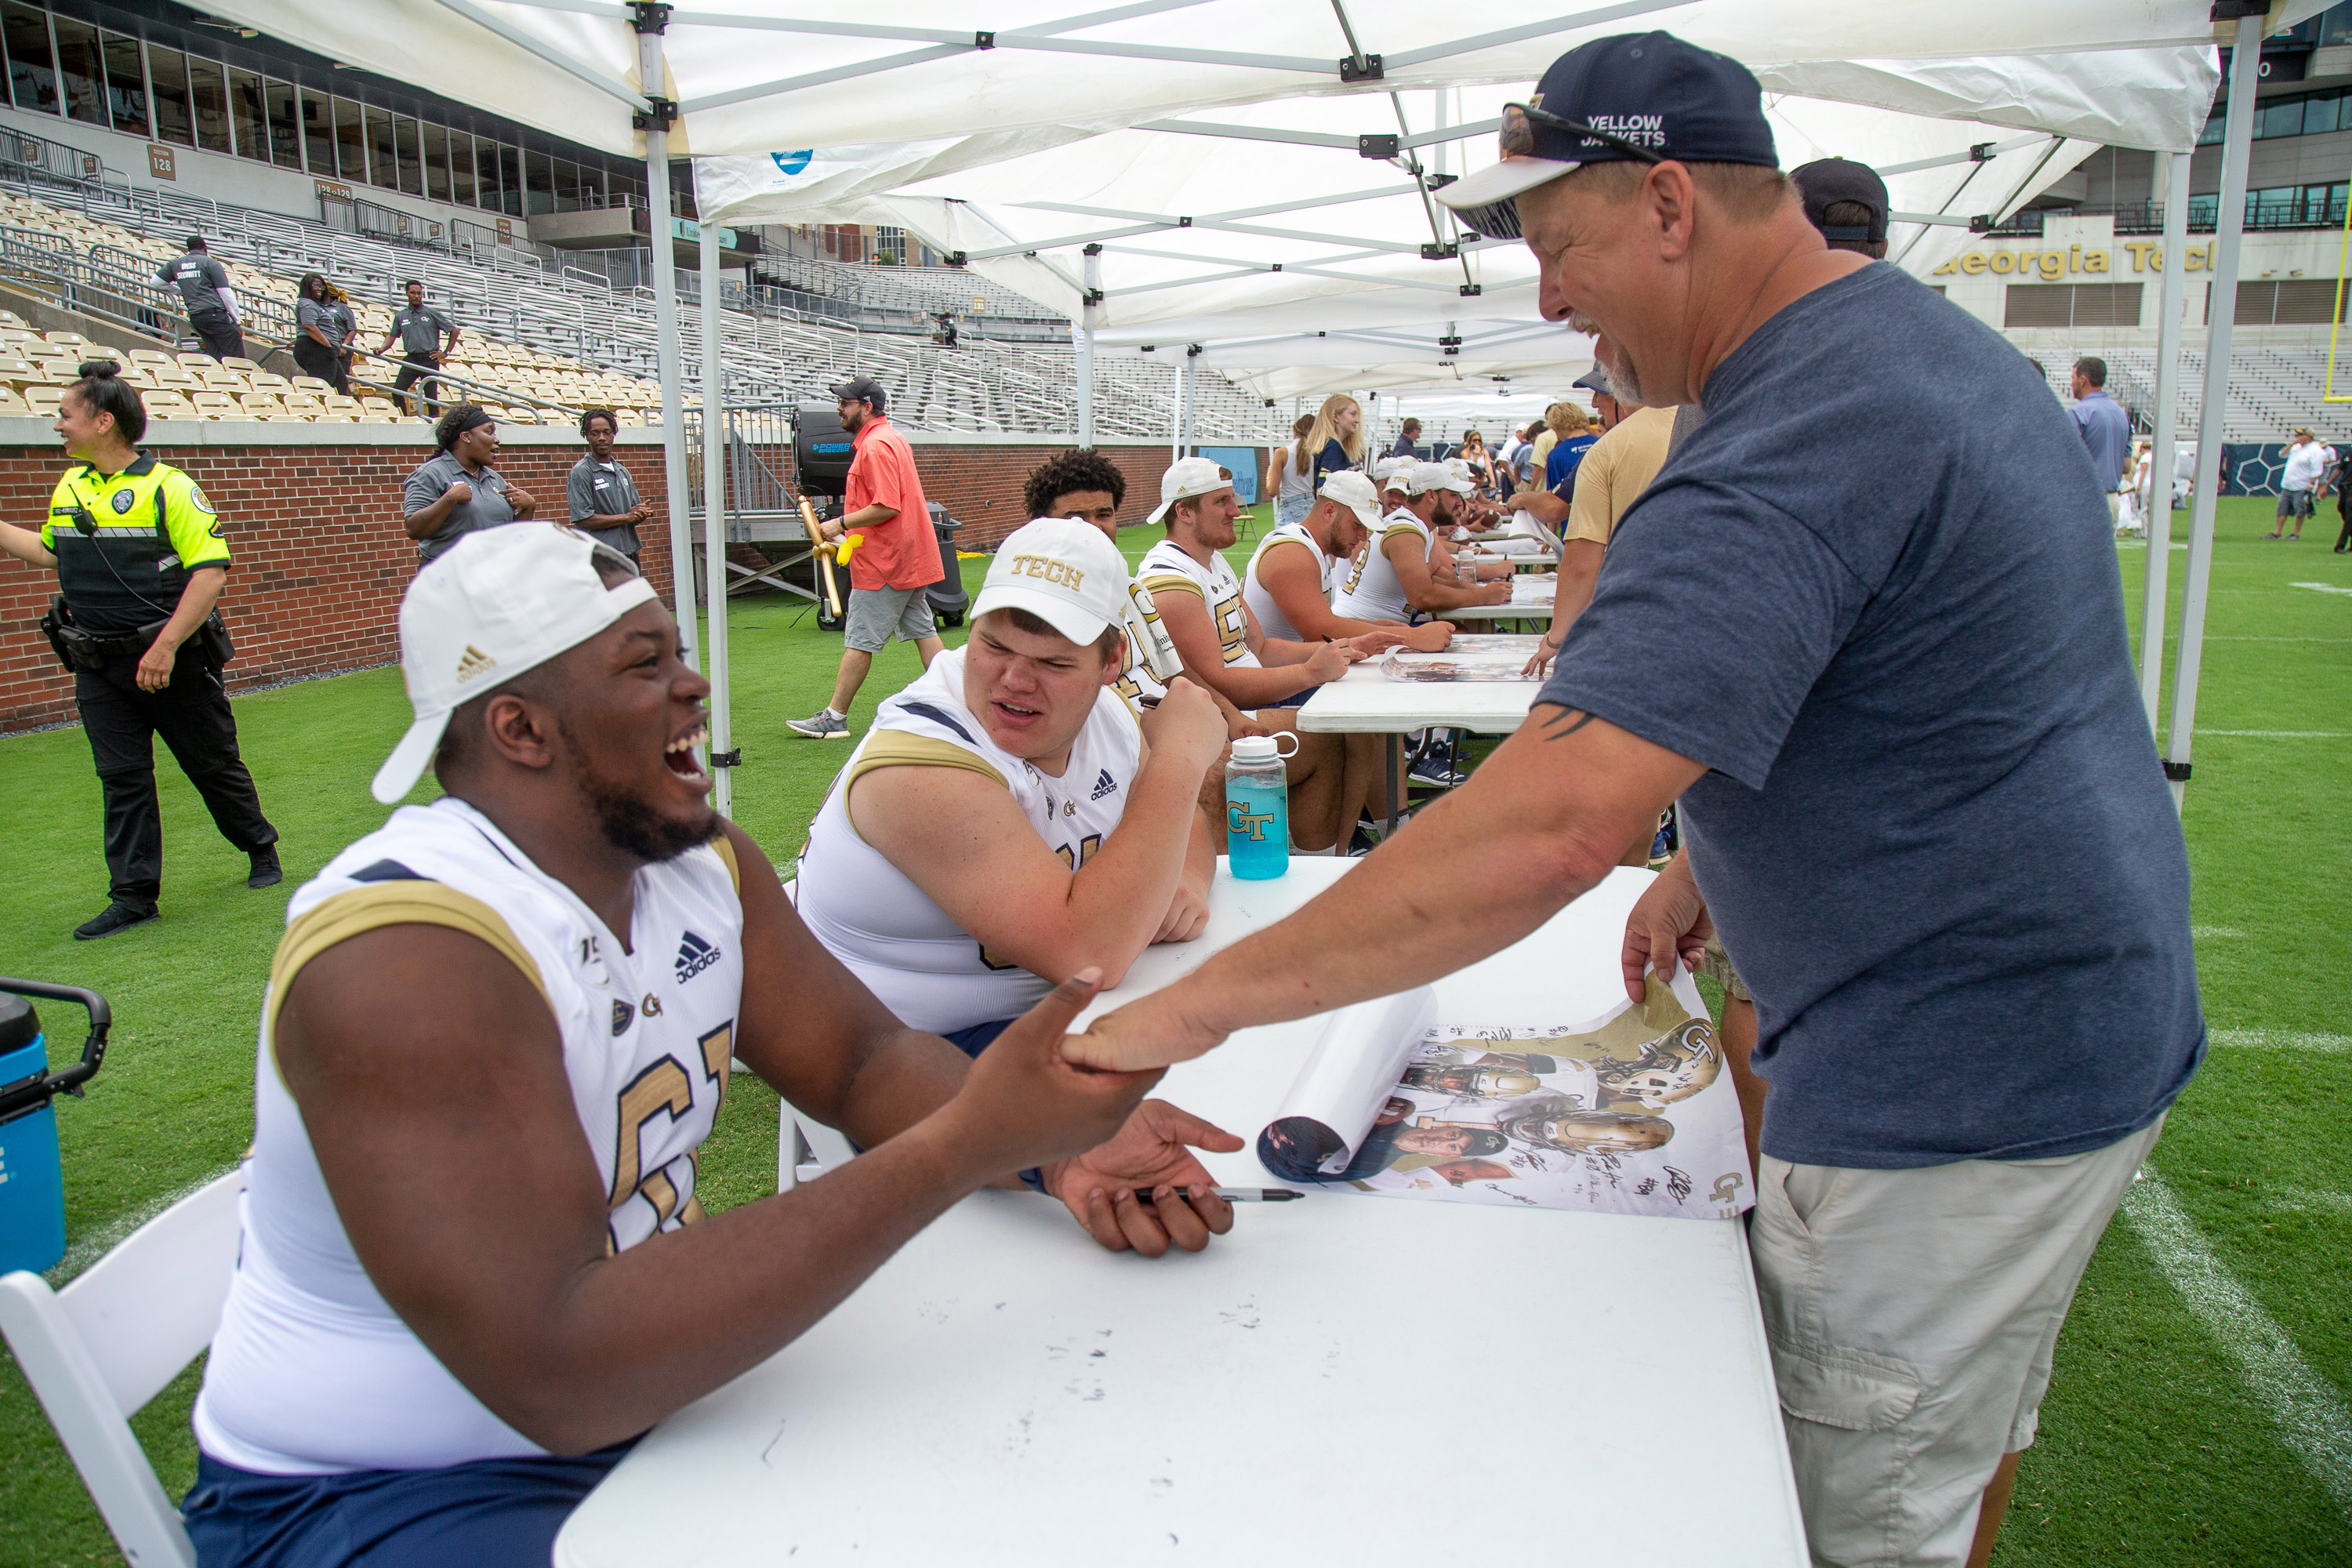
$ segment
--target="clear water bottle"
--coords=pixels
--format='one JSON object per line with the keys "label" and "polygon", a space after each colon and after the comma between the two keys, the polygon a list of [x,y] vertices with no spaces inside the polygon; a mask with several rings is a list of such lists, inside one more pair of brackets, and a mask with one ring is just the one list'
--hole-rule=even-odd
{"label": "clear water bottle", "polygon": [[1289,857],[1286,784],[1284,759],[1297,751],[1297,736],[1290,734],[1291,752],[1279,750],[1278,736],[1245,737],[1232,742],[1225,775],[1228,818],[1228,853],[1231,874],[1240,879],[1273,879],[1286,873]]}

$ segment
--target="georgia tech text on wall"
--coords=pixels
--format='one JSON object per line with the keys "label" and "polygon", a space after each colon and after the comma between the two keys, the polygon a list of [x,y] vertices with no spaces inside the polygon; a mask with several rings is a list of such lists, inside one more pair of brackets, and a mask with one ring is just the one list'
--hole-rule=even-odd
{"label": "georgia tech text on wall", "polygon": [[[1935,269],[1930,276],[1993,274],[2039,278],[2053,281],[2071,276],[2108,274],[2111,269],[2111,251],[2089,250],[2076,244],[2065,249],[1970,251],[1952,258]],[[2121,241],[2134,274],[2163,269],[2162,241]],[[2184,251],[2183,268],[2186,273],[2208,269],[2214,264],[2215,244],[2189,247]]]}

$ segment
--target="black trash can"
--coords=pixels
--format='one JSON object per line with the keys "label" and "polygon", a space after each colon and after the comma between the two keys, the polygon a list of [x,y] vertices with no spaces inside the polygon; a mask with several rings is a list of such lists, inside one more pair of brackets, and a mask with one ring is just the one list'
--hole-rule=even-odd
{"label": "black trash can", "polygon": [[946,627],[961,626],[964,622],[971,602],[962,582],[954,535],[964,525],[950,517],[942,502],[929,501],[928,506],[940,553],[945,576],[927,589],[927,598],[940,625]]}

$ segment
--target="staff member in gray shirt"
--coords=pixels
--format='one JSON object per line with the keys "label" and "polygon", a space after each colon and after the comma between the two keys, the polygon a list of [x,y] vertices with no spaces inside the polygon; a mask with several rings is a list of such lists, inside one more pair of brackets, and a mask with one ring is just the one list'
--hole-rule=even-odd
{"label": "staff member in gray shirt", "polygon": [[422,379],[425,390],[418,395],[425,411],[438,411],[441,384],[434,374],[454,347],[460,331],[443,312],[425,305],[423,283],[412,279],[405,284],[406,308],[395,314],[375,353],[381,356],[397,335],[402,344],[404,365],[395,378],[395,392],[404,395]]}
{"label": "staff member in gray shirt", "polygon": [[224,266],[210,256],[205,239],[193,235],[185,240],[186,254],[162,265],[156,275],[159,280],[177,288],[182,295],[189,315],[191,326],[205,351],[221,360],[245,356],[239,310],[230,280]]}
{"label": "staff member in gray shirt", "polygon": [[318,272],[306,273],[298,286],[297,334],[291,353],[303,373],[329,383],[339,394],[349,395],[350,342],[356,330],[355,321],[341,292]]}
{"label": "staff member in gray shirt", "polygon": [[404,483],[404,530],[419,545],[419,566],[428,563],[468,532],[534,518],[536,500],[489,466],[500,445],[495,421],[478,405],[458,405],[443,416],[435,429],[441,451],[413,472]]}
{"label": "staff member in gray shirt", "polygon": [[590,450],[570,470],[566,485],[569,519],[573,527],[635,561],[641,546],[636,526],[648,521],[651,506],[639,499],[629,472],[618,462],[614,450],[618,419],[611,409],[591,407],[583,413],[580,428]]}

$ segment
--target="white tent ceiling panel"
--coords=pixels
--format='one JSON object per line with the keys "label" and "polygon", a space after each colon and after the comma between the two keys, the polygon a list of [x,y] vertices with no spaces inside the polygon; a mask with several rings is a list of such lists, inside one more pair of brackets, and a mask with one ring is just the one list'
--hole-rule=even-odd
{"label": "white tent ceiling panel", "polygon": [[[1534,5],[1475,21],[1416,0],[1160,0],[1073,14],[1065,0],[899,0],[887,8],[839,0],[736,0],[724,10],[677,9],[667,20],[667,97],[682,109],[672,148],[704,155],[941,139],[1049,128],[1108,129],[1175,114],[1280,99],[1526,81],[1559,51],[1589,37],[1659,26],[1748,62],[1774,89],[1829,96],[1810,73],[1821,69],[1874,78],[1872,103],[1930,114],[1949,99],[1922,74],[1937,62],[2204,45],[2214,37],[2207,0],[1979,0],[1958,6],[1841,0],[1773,5],[1758,0],[1639,0],[1551,16]],[[347,63],[484,105],[575,141],[618,153],[639,148],[625,99],[635,81],[637,46],[627,6],[601,0],[220,0],[206,9]],[[1381,79],[1343,83],[1339,60],[1359,49],[1382,58]],[[2281,0],[2279,24],[2317,12],[2324,0]],[[2150,135],[2108,139],[2179,149],[2186,142]]]}

